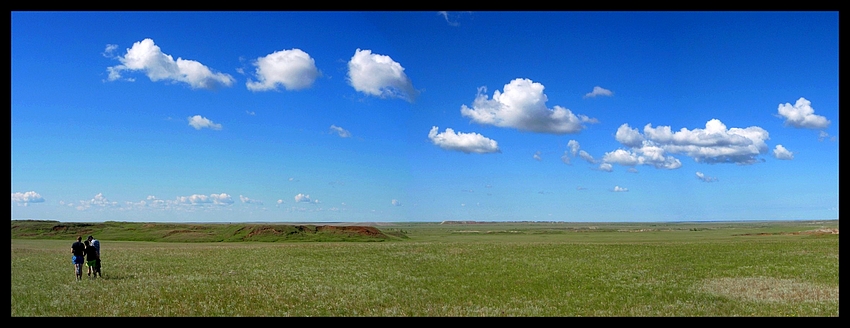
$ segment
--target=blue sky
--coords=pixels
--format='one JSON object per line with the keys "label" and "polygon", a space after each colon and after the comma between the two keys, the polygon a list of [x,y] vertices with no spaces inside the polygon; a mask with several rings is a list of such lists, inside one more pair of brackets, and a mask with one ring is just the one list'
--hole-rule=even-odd
{"label": "blue sky", "polygon": [[612,222],[825,219],[838,219],[838,12],[446,12],[11,12],[11,218],[69,221],[218,222],[383,222],[456,220]]}

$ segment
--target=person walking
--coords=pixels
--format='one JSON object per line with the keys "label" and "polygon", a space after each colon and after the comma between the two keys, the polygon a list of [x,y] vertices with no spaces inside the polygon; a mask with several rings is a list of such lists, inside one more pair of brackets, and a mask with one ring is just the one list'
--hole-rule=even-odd
{"label": "person walking", "polygon": [[100,245],[99,240],[95,239],[94,239],[92,235],[89,235],[87,239],[89,242],[93,247],[97,254],[96,264],[94,268],[95,268],[95,274],[100,276],[102,279],[101,261],[100,254],[101,256],[100,249]]}
{"label": "person walking", "polygon": [[92,279],[92,273],[94,273],[94,278],[98,277],[97,276],[96,265],[98,257],[98,254],[96,250],[92,245],[88,239],[84,243],[85,247],[86,265],[88,269],[87,276]]}
{"label": "person walking", "polygon": [[82,272],[82,266],[84,262],[85,250],[85,245],[81,242],[83,237],[78,236],[76,241],[71,245],[72,261],[74,265],[75,271],[76,280],[79,281],[81,280]]}

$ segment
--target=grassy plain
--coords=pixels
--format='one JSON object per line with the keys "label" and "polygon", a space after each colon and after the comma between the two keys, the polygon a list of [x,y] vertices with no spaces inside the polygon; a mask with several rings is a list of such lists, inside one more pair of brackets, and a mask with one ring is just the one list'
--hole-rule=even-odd
{"label": "grassy plain", "polygon": [[148,242],[101,239],[105,278],[75,282],[69,251],[72,240],[12,239],[11,316],[496,316],[838,316],[838,233],[823,233],[839,229],[837,221],[674,223],[492,223],[470,224],[398,223],[377,225],[380,230],[408,236],[380,242]]}

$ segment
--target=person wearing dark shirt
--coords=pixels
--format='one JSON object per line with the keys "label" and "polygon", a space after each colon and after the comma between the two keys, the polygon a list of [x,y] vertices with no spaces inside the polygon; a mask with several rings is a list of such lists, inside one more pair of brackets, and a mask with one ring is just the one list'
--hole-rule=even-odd
{"label": "person wearing dark shirt", "polygon": [[90,279],[92,276],[93,271],[94,273],[94,278],[98,277],[96,269],[97,259],[99,258],[97,250],[91,244],[89,240],[84,241],[85,248],[86,264],[88,270],[87,274]]}
{"label": "person wearing dark shirt", "polygon": [[76,280],[79,281],[81,280],[82,272],[82,266],[84,262],[85,251],[85,247],[82,242],[82,236],[77,237],[77,241],[73,243],[71,247],[72,259],[75,269]]}
{"label": "person wearing dark shirt", "polygon": [[87,239],[91,245],[95,249],[97,253],[97,257],[96,264],[93,273],[102,277],[101,263],[100,252],[100,244],[98,240],[94,239],[92,235],[89,235]]}

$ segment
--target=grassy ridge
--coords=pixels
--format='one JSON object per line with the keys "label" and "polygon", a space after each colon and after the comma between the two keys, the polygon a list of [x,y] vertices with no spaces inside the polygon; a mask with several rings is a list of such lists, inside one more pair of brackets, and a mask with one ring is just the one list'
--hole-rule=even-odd
{"label": "grassy ridge", "polygon": [[185,224],[118,222],[110,221],[99,223],[62,223],[57,221],[11,220],[11,238],[30,239],[55,239],[72,240],[79,236],[94,235],[97,239],[131,241],[172,242],[237,242],[252,241],[275,242],[304,241],[383,241],[404,238],[404,234],[397,231],[385,233],[374,227],[362,226],[299,225],[281,224]]}

